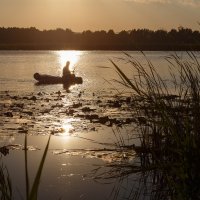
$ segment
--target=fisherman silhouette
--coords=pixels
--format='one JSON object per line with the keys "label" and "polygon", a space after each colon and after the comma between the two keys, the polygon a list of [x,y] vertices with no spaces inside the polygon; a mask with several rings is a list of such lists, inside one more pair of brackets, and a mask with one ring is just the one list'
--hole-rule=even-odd
{"label": "fisherman silhouette", "polygon": [[68,61],[67,60],[65,67],[63,69],[63,73],[62,78],[65,79],[69,78],[71,74],[71,71],[69,69],[70,62]]}

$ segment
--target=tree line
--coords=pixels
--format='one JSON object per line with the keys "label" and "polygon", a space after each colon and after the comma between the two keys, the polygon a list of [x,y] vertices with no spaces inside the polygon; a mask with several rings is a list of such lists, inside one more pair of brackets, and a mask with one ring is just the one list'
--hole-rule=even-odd
{"label": "tree line", "polygon": [[200,32],[196,30],[192,30],[188,28],[179,27],[178,29],[171,29],[170,31],[162,30],[136,29],[131,30],[127,31],[124,30],[120,32],[116,33],[112,30],[107,31],[103,30],[93,32],[89,30],[77,33],[69,29],[60,29],[60,28],[53,30],[39,30],[34,27],[26,28],[9,27],[9,28],[0,27],[0,49],[3,50],[9,49],[52,50],[68,49],[81,50],[200,50]]}

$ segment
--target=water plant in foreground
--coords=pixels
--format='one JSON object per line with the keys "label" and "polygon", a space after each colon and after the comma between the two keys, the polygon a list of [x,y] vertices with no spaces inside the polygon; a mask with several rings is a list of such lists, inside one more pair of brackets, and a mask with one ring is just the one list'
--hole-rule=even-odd
{"label": "water plant in foreground", "polygon": [[[0,170],[0,199],[3,200],[11,200],[12,198],[12,190],[11,181],[9,175],[9,174],[6,167],[2,164],[4,163],[1,163]],[[0,159],[1,161],[1,157]]]}
{"label": "water plant in foreground", "polygon": [[44,164],[47,154],[50,142],[51,134],[49,137],[43,154],[42,158],[40,162],[40,164],[37,170],[36,176],[35,176],[33,184],[31,188],[31,190],[29,184],[28,169],[27,164],[28,166],[27,153],[27,149],[28,151],[27,144],[27,135],[25,135],[25,146],[24,144],[25,150],[25,166],[26,188],[26,199],[29,200],[37,200],[38,191],[41,177]]}
{"label": "water plant in foreground", "polygon": [[[41,160],[38,168],[33,182],[32,187],[30,187],[30,182],[28,172],[28,151],[27,138],[27,134],[25,134],[24,144],[25,162],[25,180],[26,186],[25,184],[26,192],[26,200],[37,200],[38,198],[38,191],[43,168],[44,168],[44,165],[48,150],[50,142],[51,134],[49,137]],[[2,163],[0,167],[0,199],[3,200],[11,200],[13,199],[12,184],[11,180],[9,176],[9,173],[6,167]]]}
{"label": "water plant in foreground", "polygon": [[[131,176],[137,180],[132,185],[132,189],[127,189],[128,194],[124,197],[127,199],[181,199],[200,199],[200,159],[200,150],[199,146],[200,142],[200,125],[199,121],[200,117],[200,65],[196,55],[189,51],[185,60],[176,54],[166,57],[169,67],[169,76],[168,80],[164,79],[159,73],[147,57],[143,54],[148,64],[144,66],[133,57],[127,54],[125,59],[133,70],[135,74],[131,78],[126,75],[115,62],[111,61],[121,79],[116,82],[123,85],[131,91],[131,98],[133,103],[129,105],[134,109],[134,115],[137,119],[136,123],[138,128],[137,132],[140,142],[139,146],[132,145],[128,148],[132,149],[135,162],[130,163],[125,160],[117,163],[112,163],[107,165],[108,171],[102,173],[98,171],[96,175],[96,179],[100,180],[104,179],[127,178]],[[119,188],[115,188],[117,192],[113,196],[115,200],[119,194]]]}

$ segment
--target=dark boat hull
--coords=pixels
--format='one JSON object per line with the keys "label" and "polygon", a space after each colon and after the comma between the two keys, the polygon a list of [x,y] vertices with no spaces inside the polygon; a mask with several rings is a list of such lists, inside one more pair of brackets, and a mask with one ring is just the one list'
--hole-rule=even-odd
{"label": "dark boat hull", "polygon": [[65,84],[69,85],[78,84],[82,84],[83,81],[81,77],[77,77],[74,75],[72,75],[65,79],[63,77],[48,75],[36,73],[35,72],[34,77],[38,82],[40,84]]}

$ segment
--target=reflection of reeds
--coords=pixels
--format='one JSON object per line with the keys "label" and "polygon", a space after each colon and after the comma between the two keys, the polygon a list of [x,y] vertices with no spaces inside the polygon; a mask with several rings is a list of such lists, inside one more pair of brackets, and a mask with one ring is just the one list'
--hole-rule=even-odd
{"label": "reflection of reeds", "polygon": [[141,145],[137,148],[133,145],[131,148],[136,152],[139,162],[130,164],[124,163],[114,163],[107,166],[110,170],[106,174],[104,173],[97,177],[98,179],[105,178],[127,177],[134,174],[138,177],[140,173],[139,181],[136,184],[137,187],[130,192],[128,199],[138,199],[142,196],[152,199],[200,199],[200,174],[199,170],[200,166],[200,147],[199,149],[200,135],[200,65],[196,57],[193,53],[188,53],[188,59],[184,61],[176,54],[166,58],[170,65],[172,71],[170,73],[170,82],[165,81],[145,55],[144,56],[147,62],[147,67],[142,66],[139,62],[128,54],[126,59],[134,69],[135,73],[132,80],[121,70],[117,64],[111,61],[118,73],[121,79],[121,83],[132,90],[132,98],[136,97],[144,100],[140,101],[134,101],[134,106],[137,114],[140,139]]}

